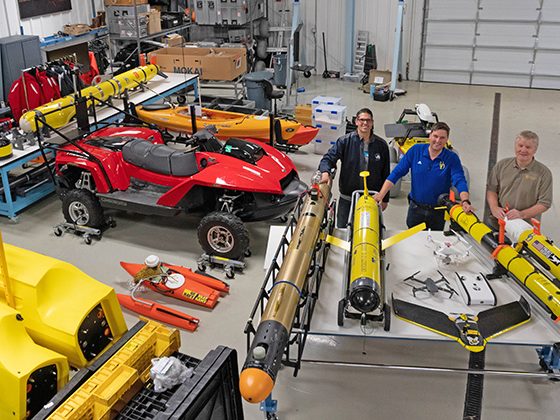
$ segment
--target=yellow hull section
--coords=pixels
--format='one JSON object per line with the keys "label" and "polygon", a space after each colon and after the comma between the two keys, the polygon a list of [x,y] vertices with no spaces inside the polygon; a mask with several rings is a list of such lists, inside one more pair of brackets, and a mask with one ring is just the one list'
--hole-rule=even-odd
{"label": "yellow hull section", "polygon": [[361,279],[370,279],[377,283],[378,290],[381,290],[381,262],[379,210],[379,206],[372,196],[368,195],[362,195],[358,200],[356,205],[353,222],[353,229],[351,259],[350,289],[355,281]]}
{"label": "yellow hull section", "polygon": [[[35,413],[29,413],[28,401],[35,406],[46,403],[59,390],[68,382],[69,368],[66,357],[35,344],[26,332],[23,319],[17,311],[4,304],[0,303],[0,362],[0,391],[0,419],[24,419]],[[33,375],[42,367],[56,373],[56,378],[48,374],[49,385],[56,385],[50,395],[44,395],[46,390],[38,388],[43,384],[35,383]]]}
{"label": "yellow hull section", "polygon": [[[514,276],[517,280],[528,288],[550,311],[554,319],[560,318],[560,291],[558,287],[543,274],[536,270],[534,266],[520,255],[514,248],[508,245],[503,245],[494,251],[493,256],[495,260]],[[461,205],[454,205],[449,211],[451,218],[455,221],[478,242],[481,243],[484,236],[491,234],[492,230],[478,219],[475,214],[468,214],[463,211]]]}
{"label": "yellow hull section", "polygon": [[[156,65],[148,65],[133,69],[118,75],[113,78],[94,86],[90,86],[81,90],[81,96],[88,98],[93,97],[105,101],[112,97],[120,95],[126,90],[130,90],[138,87],[140,83],[151,80],[158,72],[160,68]],[[27,132],[37,132],[36,115],[41,115],[50,126],[54,128],[61,128],[68,124],[75,115],[76,111],[74,105],[76,97],[72,94],[43,105],[22,115],[19,121],[20,127]],[[88,107],[94,102],[90,99],[87,103]]]}
{"label": "yellow hull section", "polygon": [[[15,302],[15,309],[23,316],[25,327],[34,342],[41,346],[48,348],[67,357],[71,365],[78,368],[84,367],[96,359],[85,353],[90,347],[85,346],[85,341],[93,341],[97,336],[79,339],[85,329],[104,329],[111,334],[112,340],[116,340],[128,330],[119,304],[114,289],[92,278],[68,263],[4,243],[5,253],[13,298]],[[0,304],[6,304],[1,294]],[[94,326],[95,316],[99,322]]]}

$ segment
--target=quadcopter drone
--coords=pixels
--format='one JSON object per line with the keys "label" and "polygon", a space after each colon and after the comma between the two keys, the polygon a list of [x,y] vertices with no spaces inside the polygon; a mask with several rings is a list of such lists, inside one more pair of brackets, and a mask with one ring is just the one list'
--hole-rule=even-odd
{"label": "quadcopter drone", "polygon": [[[415,276],[421,272],[418,271],[403,280],[403,282],[412,288],[412,293],[415,298],[417,292],[427,292],[431,295],[436,295],[441,291],[449,294],[448,298],[452,298],[453,295],[458,293],[450,286],[448,281],[442,273],[438,270],[441,277],[439,280],[433,280],[432,278],[428,277],[424,280],[417,279]],[[415,282],[422,285],[420,286],[416,286],[408,282]]]}
{"label": "quadcopter drone", "polygon": [[430,232],[428,233],[427,242],[434,247],[433,253],[438,264],[447,265],[455,265],[464,262],[470,255],[470,251],[472,247],[468,242],[451,229],[455,236],[455,240],[444,240],[442,241],[434,240]]}

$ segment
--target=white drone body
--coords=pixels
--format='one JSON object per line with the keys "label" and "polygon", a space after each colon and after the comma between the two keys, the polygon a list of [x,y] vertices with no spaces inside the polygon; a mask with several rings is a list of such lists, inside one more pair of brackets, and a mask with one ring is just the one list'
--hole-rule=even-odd
{"label": "white drone body", "polygon": [[433,247],[433,253],[439,265],[456,265],[464,262],[469,257],[472,246],[457,234],[454,232],[456,237],[449,240],[438,241],[434,239],[429,231],[427,239],[429,246]]}

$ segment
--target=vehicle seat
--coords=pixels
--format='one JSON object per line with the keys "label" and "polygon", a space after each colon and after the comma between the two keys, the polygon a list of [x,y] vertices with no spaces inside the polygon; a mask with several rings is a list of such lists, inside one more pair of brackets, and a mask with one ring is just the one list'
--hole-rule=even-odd
{"label": "vehicle seat", "polygon": [[153,144],[148,141],[140,139],[135,139],[125,144],[122,149],[123,159],[127,162],[147,170],[162,174],[177,176],[190,176],[198,172],[198,166],[196,160],[195,152],[176,150],[162,144]]}
{"label": "vehicle seat", "polygon": [[197,140],[199,145],[199,149],[202,151],[220,153],[222,149],[222,143],[218,140],[217,140],[213,134],[206,130],[201,130],[197,132],[192,136]]}

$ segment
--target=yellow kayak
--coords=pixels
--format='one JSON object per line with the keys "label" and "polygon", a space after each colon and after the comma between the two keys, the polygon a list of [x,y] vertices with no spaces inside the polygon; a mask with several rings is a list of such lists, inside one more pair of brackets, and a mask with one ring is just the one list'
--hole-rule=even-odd
{"label": "yellow kayak", "polygon": [[[239,113],[202,108],[202,115],[196,118],[197,129],[213,126],[217,129],[216,137],[223,140],[232,137],[250,138],[269,142],[270,134],[270,121],[268,116],[250,115]],[[137,106],[136,111],[139,118],[145,122],[155,124],[160,127],[179,132],[192,133],[191,117],[189,107],[173,107],[164,104],[162,105],[155,105]],[[292,145],[306,145],[317,135],[318,129],[313,127],[306,127],[295,121],[280,118],[281,134],[283,140]]]}

